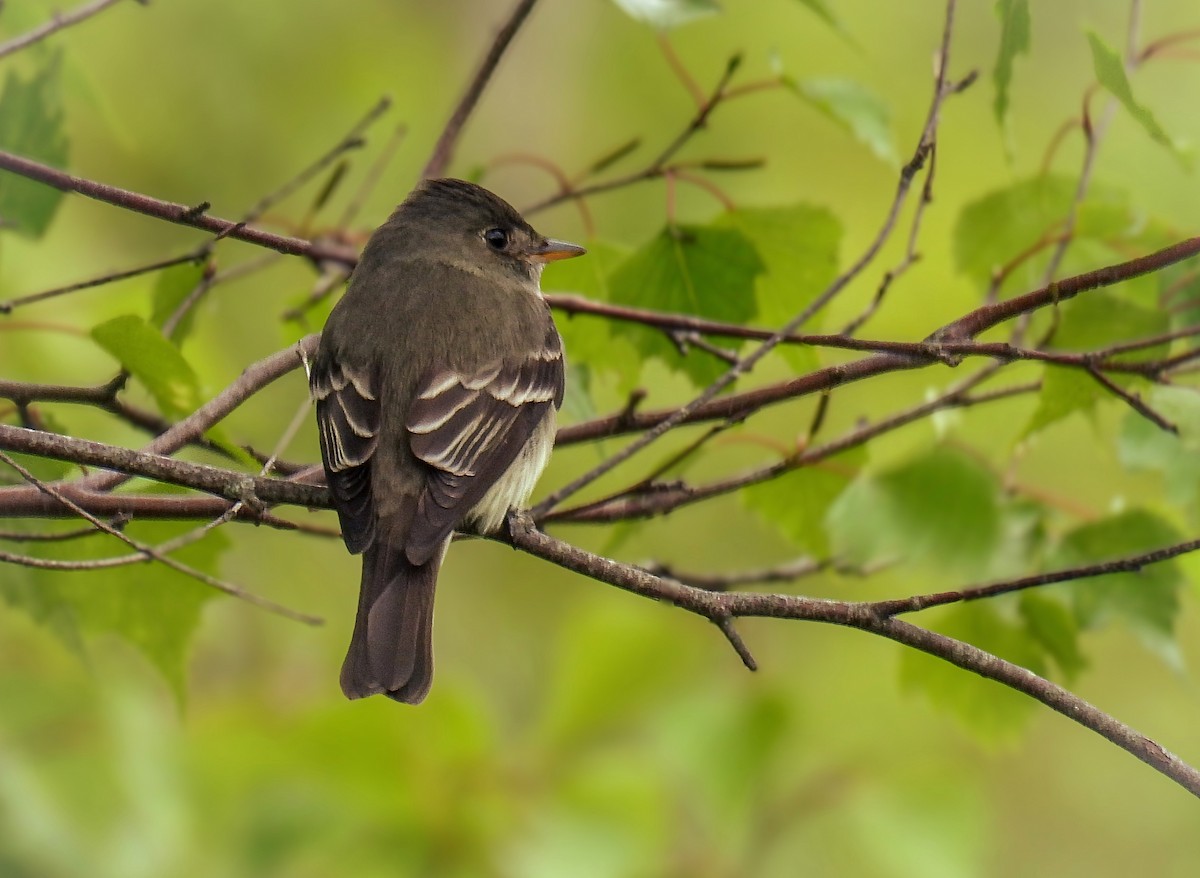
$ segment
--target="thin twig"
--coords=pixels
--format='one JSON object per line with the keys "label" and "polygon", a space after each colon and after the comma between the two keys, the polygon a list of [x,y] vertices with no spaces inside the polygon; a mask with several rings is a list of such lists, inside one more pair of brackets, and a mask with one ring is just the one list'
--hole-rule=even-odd
{"label": "thin twig", "polygon": [[1023,384],[984,394],[970,394],[971,390],[993,374],[993,368],[976,373],[938,396],[873,423],[862,424],[838,438],[822,444],[809,447],[774,463],[698,486],[679,483],[649,491],[643,489],[642,483],[590,503],[549,513],[542,521],[558,521],[576,523],[608,523],[668,514],[683,506],[692,505],[775,479],[788,472],[817,465],[834,456],[946,409],[971,407],[1036,391],[1039,384]]}
{"label": "thin twig", "polygon": [[[83,4],[66,13],[54,13],[50,20],[28,32],[12,39],[0,45],[0,59],[33,45],[60,31],[80,23],[114,5],[121,0],[93,0],[93,2]],[[138,0],[140,5],[146,5],[147,0]]]}
{"label": "thin twig", "polygon": [[851,268],[836,279],[830,286],[761,346],[737,363],[690,401],[615,454],[554,492],[534,507],[535,517],[544,515],[559,503],[626,461],[657,440],[715,398],[742,376],[748,373],[778,345],[782,338],[795,332],[830,301],[871,263],[889,236],[916,172],[925,161],[934,139],[942,101],[946,98],[945,78],[956,0],[948,0],[940,54],[938,80],[929,116],[912,160],[902,171],[890,210],[874,240]]}
{"label": "thin twig", "polygon": [[[103,532],[91,526],[67,531],[45,532],[32,533],[15,531],[0,531],[0,540],[9,542],[32,543],[64,542],[95,535]],[[130,519],[126,516],[118,516],[109,522],[111,526],[119,528],[127,524]]]}
{"label": "thin twig", "polygon": [[721,625],[721,620],[750,616],[812,621],[852,628],[888,638],[936,657],[1025,694],[1117,745],[1200,798],[1200,772],[1140,733],[1067,690],[1019,666],[973,646],[877,612],[872,604],[815,599],[792,595],[749,592],[717,593],[694,588],[673,580],[656,577],[639,568],[598,556],[539,531],[528,516],[511,516],[507,541],[524,551],[569,570],[647,598],[667,602]]}
{"label": "thin twig", "polygon": [[[315,352],[319,336],[313,334],[302,339],[293,346],[278,352],[246,368],[236,380],[210,401],[160,435],[142,450],[155,456],[171,454],[193,441],[216,424],[247,399],[272,382],[300,367],[303,356],[311,357]],[[80,488],[92,490],[110,490],[125,481],[125,477],[108,474],[99,474],[81,479],[77,484]]]}
{"label": "thin twig", "polygon": [[160,260],[128,269],[112,272],[86,280],[0,302],[0,314],[8,314],[19,307],[67,294],[162,270],[176,265],[199,262],[205,258],[205,248],[201,248],[185,254]]}
{"label": "thin twig", "polygon": [[367,130],[385,113],[390,109],[393,100],[388,96],[382,96],[364,115],[335,145],[274,191],[264,196],[246,212],[241,222],[244,225],[255,221],[261,217],[272,207],[289,196],[315,177],[339,158],[348,152],[362,147],[365,142],[363,138]]}
{"label": "thin twig", "polygon": [[832,565],[828,559],[822,560],[804,556],[794,560],[770,567],[719,574],[680,571],[669,565],[660,563],[640,565],[651,575],[677,580],[691,586],[709,591],[726,591],[744,585],[788,582],[823,571]]}
{"label": "thin twig", "polygon": [[491,45],[447,122],[422,173],[423,178],[440,177],[445,173],[463,129],[510,43],[519,30],[535,4],[537,0],[518,0],[510,16],[497,33]]}
{"label": "thin twig", "polygon": [[[847,363],[826,367],[807,374],[752,390],[721,396],[690,407],[620,413],[563,428],[559,431],[557,443],[562,445],[646,430],[654,430],[673,418],[672,425],[719,419],[743,417],[764,407],[887,372],[916,368],[929,360],[901,354],[883,353]],[[1024,313],[1060,303],[1090,290],[1107,287],[1181,262],[1200,254],[1199,237],[1190,238],[1145,256],[1078,275],[1013,298],[987,303],[935,331],[930,337],[934,344],[946,345],[970,339]],[[1156,363],[1156,369],[1166,369],[1176,364],[1176,358]]]}
{"label": "thin twig", "polygon": [[570,187],[523,209],[523,214],[532,215],[568,200],[580,200],[592,195],[624,188],[636,183],[662,177],[671,173],[675,169],[669,162],[697,133],[706,127],[709,119],[718,107],[729,98],[728,87],[741,62],[741,56],[734,55],[728,62],[716,85],[706,100],[702,102],[682,130],[642,169],[612,179],[578,187]]}
{"label": "thin twig", "polygon": [[973,601],[1049,585],[1075,581],[1121,573],[1136,573],[1149,566],[1200,550],[1200,539],[1193,539],[1157,549],[1108,561],[1074,567],[945,592],[917,595],[908,598],[880,601],[870,604],[871,610],[883,616],[891,616],[954,603]]}
{"label": "thin twig", "polygon": [[407,134],[407,126],[401,122],[395,129],[365,175],[362,181],[346,205],[337,225],[338,229],[347,229],[360,213],[368,198],[396,153]]}
{"label": "thin twig", "polygon": [[299,612],[247,591],[168,557],[149,545],[134,539],[83,509],[49,485],[39,479],[4,452],[0,451],[0,461],[19,473],[29,483],[89,522],[95,527],[128,545],[148,560],[153,560],[175,571],[220,591],[281,616],[312,625],[323,624],[320,618]]}
{"label": "thin twig", "polygon": [[1123,401],[1134,411],[1164,431],[1177,435],[1179,431],[1178,427],[1156,411],[1136,394],[1125,390],[1092,365],[1086,371],[1103,387]]}

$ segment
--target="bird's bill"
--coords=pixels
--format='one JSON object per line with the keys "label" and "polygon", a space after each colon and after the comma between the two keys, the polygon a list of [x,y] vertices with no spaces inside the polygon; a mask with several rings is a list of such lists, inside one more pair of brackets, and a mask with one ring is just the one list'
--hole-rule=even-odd
{"label": "bird's bill", "polygon": [[546,263],[581,256],[587,252],[585,248],[572,243],[551,239],[547,239],[530,253],[530,258],[539,262]]}

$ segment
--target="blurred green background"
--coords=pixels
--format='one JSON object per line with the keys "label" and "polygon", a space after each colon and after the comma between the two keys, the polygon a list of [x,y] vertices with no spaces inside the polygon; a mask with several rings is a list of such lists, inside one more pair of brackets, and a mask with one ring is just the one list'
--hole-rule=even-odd
{"label": "blurred green background", "polygon": [[[436,687],[423,707],[342,700],[336,676],[352,621],[359,564],[336,543],[237,524],[218,566],[223,577],[328,620],[313,630],[223,598],[204,603],[181,696],[124,640],[92,636],[74,650],[23,611],[0,612],[0,876],[690,876],[1193,875],[1200,850],[1195,799],[1125,753],[1047,710],[1033,710],[1022,731],[983,738],[899,683],[900,647],[855,632],[755,619],[740,626],[763,670],[751,676],[703,621],[546,566],[491,543],[458,543],[439,585]],[[0,65],[28,72],[61,48],[71,172],[234,217],[334,143],[384,93],[396,102],[351,170],[357,181],[399,121],[409,132],[355,225],[363,234],[381,221],[414,181],[507,2],[161,0],[145,8],[129,2]],[[637,135],[645,158],[684,126],[694,107],[647,29],[604,0],[542,0],[471,119],[451,172],[476,175],[518,206],[555,191],[543,170],[497,158],[533,152],[573,171]],[[981,81],[944,107],[935,201],[926,215],[921,261],[896,289],[867,334],[909,340],[978,304],[979,288],[954,270],[949,237],[962,205],[1041,167],[1047,144],[1094,78],[1085,28],[1123,46],[1128,6],[1122,2],[1035,3],[1033,54],[1019,62],[1012,95],[1010,160],[992,114],[990,74],[999,35],[991,3],[961,2],[951,64],[956,78],[978,67]],[[888,104],[899,156],[909,156],[929,104],[931,61],[941,31],[942,3],[831,2],[846,32],[838,34],[796,0],[726,0],[723,14],[674,31],[671,45],[705,90],[736,51],[745,54],[742,82],[769,77],[777,65],[794,75],[858,79]],[[871,239],[893,192],[896,170],[794,96],[774,89],[723,106],[686,156],[767,159],[764,169],[712,178],[740,205],[811,203],[829,208],[844,224],[843,265]],[[1089,668],[1074,690],[1196,764],[1200,759],[1200,702],[1194,677],[1195,587],[1190,585],[1178,626],[1182,667],[1170,669],[1121,627],[1088,635]],[[198,235],[79,198],[67,199],[43,241],[7,236],[0,245],[0,299],[184,251]],[[306,295],[315,276],[300,260],[285,260],[213,294],[184,350],[210,393],[305,330],[277,316]],[[563,536],[628,560],[658,559],[694,570],[752,567],[795,555],[781,534],[728,498],[614,534],[575,526]],[[110,375],[112,360],[71,332],[143,306],[154,281],[145,278],[24,310],[0,326],[0,362],[7,378],[88,383]],[[1094,432],[1121,419],[1115,406],[1092,424],[1077,416],[1015,458],[1014,476],[1085,514],[1150,503],[1186,531],[1195,523],[1163,500],[1160,478],[1125,472]],[[1196,228],[1200,183],[1120,113],[1100,154],[1097,177],[1122,183],[1148,215],[1184,231]],[[1135,80],[1137,92],[1176,139],[1198,140],[1197,66],[1186,58],[1149,65]],[[664,224],[664,187],[656,181],[590,201],[599,239],[636,247]],[[954,585],[954,571],[906,567],[865,581],[831,574],[799,583],[805,593],[842,597],[900,596]],[[269,450],[307,392],[295,373],[233,415],[228,434]],[[839,429],[952,380],[928,369],[854,388],[829,416]],[[1033,400],[955,416],[962,440],[999,458],[1010,454]],[[903,251],[903,233],[833,310],[830,327],[856,314]],[[873,445],[870,463],[883,466],[933,442],[939,425],[922,422]],[[1198,26],[1192,1],[1145,4],[1145,39]],[[91,411],[61,411],[75,434],[136,445],[142,438]],[[60,3],[18,2],[0,11],[0,40],[43,22]],[[792,438],[807,428],[811,400],[764,415],[754,432]],[[709,475],[762,460],[762,448],[732,441],[699,465]],[[578,213],[567,205],[538,215],[538,229],[569,240],[588,237]],[[559,484],[599,459],[593,447],[558,452],[542,486]],[[703,189],[679,185],[676,216],[702,222],[722,209]],[[689,393],[679,378],[652,364],[641,381],[663,405]],[[624,399],[618,381],[600,378],[578,409],[612,410]],[[274,227],[296,233],[314,187],[271,212]],[[1057,154],[1056,169],[1076,173],[1082,146],[1075,133]],[[308,424],[284,456],[315,460],[315,433]],[[353,187],[348,183],[309,229],[334,220]],[[222,265],[254,257],[253,247],[229,244]],[[998,696],[992,683],[969,680],[984,699]]]}

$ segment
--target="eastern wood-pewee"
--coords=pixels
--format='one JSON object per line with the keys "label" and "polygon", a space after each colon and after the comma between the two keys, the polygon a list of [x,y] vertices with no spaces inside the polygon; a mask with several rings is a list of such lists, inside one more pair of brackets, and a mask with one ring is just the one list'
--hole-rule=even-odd
{"label": "eastern wood-pewee", "polygon": [[310,373],[324,467],[348,551],[364,555],[356,622],[339,681],[349,699],[380,693],[414,705],[424,699],[432,682],[432,620],[436,577],[454,529],[464,522],[488,533],[500,528],[510,508],[525,503],[550,454],[565,383],[562,343],[538,286],[545,262],[581,255],[584,248],[542,237],[507,203],[478,185],[441,178],[422,182],[368,241],[346,291],[328,318]]}

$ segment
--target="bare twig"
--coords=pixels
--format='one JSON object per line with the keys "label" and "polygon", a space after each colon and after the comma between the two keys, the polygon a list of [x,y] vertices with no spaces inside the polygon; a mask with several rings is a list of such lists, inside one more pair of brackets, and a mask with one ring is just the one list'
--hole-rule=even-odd
{"label": "bare twig", "polygon": [[152,560],[204,584],[278,615],[308,624],[317,625],[323,623],[320,618],[299,612],[254,594],[168,557],[153,547],[132,538],[81,508],[55,489],[38,479],[4,452],[0,452],[0,460],[18,473],[32,485],[89,522],[95,527],[128,545],[148,560]]}
{"label": "bare twig", "polygon": [[687,420],[742,376],[748,373],[779,344],[784,337],[794,333],[829,302],[870,264],[890,235],[915,174],[925,161],[932,146],[940,115],[940,107],[949,92],[946,87],[946,73],[956,0],[948,0],[940,52],[937,82],[930,111],[913,157],[902,171],[890,209],[875,238],[851,268],[834,280],[830,286],[761,346],[735,364],[688,403],[648,430],[640,437],[587,472],[558,489],[534,507],[534,517],[544,515],[564,499],[572,495],[615,468],[660,438],[675,426]]}
{"label": "bare twig", "polygon": [[302,256],[316,260],[330,260],[354,264],[358,255],[350,248],[325,242],[313,242],[276,234],[209,215],[206,206],[191,206],[170,202],[73,175],[10,152],[0,151],[0,168],[65,192],[74,192],[99,201],[162,220],[203,230],[261,246],[284,254]]}
{"label": "bare twig", "polygon": [[[886,372],[915,368],[929,360],[914,358],[909,351],[905,355],[885,353],[817,370],[811,373],[748,391],[726,395],[686,407],[616,414],[560,429],[558,444],[567,444],[644,430],[653,430],[672,419],[672,425],[727,418],[743,417],[760,408]],[[1200,237],[1193,237],[1145,256],[1071,277],[1011,299],[987,303],[939,329],[930,336],[932,344],[950,345],[966,340],[1027,312],[1059,303],[1087,291],[1113,285],[1189,259],[1200,253]],[[1176,360],[1164,360],[1155,367],[1166,370],[1176,364]],[[1161,343],[1161,337],[1156,337],[1154,344]]]}
{"label": "bare twig", "polygon": [[[50,20],[31,30],[0,45],[0,59],[13,54],[47,38],[56,33],[85,21],[121,1],[119,0],[92,0],[92,2],[83,4],[66,13],[54,13]],[[137,0],[142,5],[146,5],[147,0]]]}
{"label": "bare twig", "polygon": [[346,229],[356,219],[370,194],[381,178],[387,166],[394,157],[397,150],[407,134],[407,126],[402,123],[396,127],[343,210],[337,225],[338,229]]}
{"label": "bare twig", "polygon": [[679,571],[670,565],[657,563],[640,565],[650,574],[662,578],[674,579],[691,586],[709,591],[725,591],[745,585],[788,582],[823,571],[831,566],[831,561],[804,556],[792,561],[770,567],[719,574]]}
{"label": "bare twig", "polygon": [[681,131],[643,169],[611,179],[583,186],[564,188],[554,195],[523,209],[525,215],[532,215],[568,200],[579,200],[592,195],[624,188],[639,182],[662,177],[673,170],[671,160],[697,133],[705,128],[711,115],[728,97],[728,87],[741,62],[741,57],[735,55],[728,62],[722,74],[710,95],[700,103],[695,113]]}
{"label": "bare twig", "polygon": [[971,376],[938,396],[873,423],[864,423],[838,438],[821,445],[809,447],[774,463],[703,485],[693,486],[681,482],[651,491],[643,490],[643,482],[582,506],[549,513],[542,521],[568,521],[574,523],[605,523],[664,515],[686,505],[691,505],[772,480],[790,471],[816,465],[848,449],[861,446],[879,437],[946,409],[975,406],[1036,391],[1037,384],[1022,384],[985,394],[970,394],[971,390],[989,377],[993,371],[986,369]]}
{"label": "bare twig", "polygon": [[452,157],[454,149],[465,125],[509,45],[519,30],[535,4],[537,0],[518,0],[510,16],[497,33],[491,45],[447,122],[422,173],[423,178],[439,177],[443,175]]}
{"label": "bare twig", "polygon": [[[236,381],[191,415],[177,423],[146,446],[143,451],[156,455],[171,454],[199,437],[247,399],[272,382],[300,367],[303,356],[313,356],[319,336],[309,335],[297,342],[295,346],[280,351],[246,368]],[[106,474],[86,477],[78,483],[79,487],[92,490],[110,490],[124,481],[123,477]]]}
{"label": "bare twig", "polygon": [[1200,550],[1200,538],[1109,561],[1075,567],[951,591],[912,596],[908,598],[879,601],[870,605],[873,611],[885,616],[914,612],[948,604],[978,600],[1053,584],[1075,581],[1120,573],[1136,573],[1149,566]]}
{"label": "bare twig", "polygon": [[0,314],[7,314],[19,307],[67,294],[127,279],[189,262],[198,262],[205,258],[206,252],[204,247],[189,253],[156,261],[129,269],[112,272],[86,280],[0,302]]}
{"label": "bare twig", "polygon": [[239,225],[243,226],[260,218],[273,206],[286,198],[315,177],[339,158],[348,152],[362,147],[364,143],[363,137],[367,130],[385,113],[390,109],[392,102],[391,97],[385,96],[377,101],[357,123],[331,148],[274,191],[263,197],[247,211]]}
{"label": "bare twig", "polygon": [[1093,366],[1086,370],[1100,385],[1123,401],[1134,411],[1154,424],[1160,429],[1173,434],[1178,434],[1178,427],[1156,411],[1136,394],[1126,390]]}
{"label": "bare twig", "polygon": [[[917,359],[954,365],[964,357],[988,357],[1004,362],[1031,360],[1065,366],[1130,373],[1153,377],[1163,368],[1166,361],[1131,361],[1114,359],[1117,355],[1164,344],[1180,339],[1200,335],[1200,326],[1193,326],[1151,337],[1123,342],[1085,353],[1070,353],[1021,347],[1004,342],[938,341],[910,342],[855,338],[844,334],[789,334],[778,338],[779,345],[802,345],[848,350],[901,354]],[[690,315],[656,311],[598,301],[570,294],[549,294],[544,297],[552,308],[568,313],[590,315],[662,329],[673,340],[696,344],[696,334],[753,340],[770,340],[777,335],[776,331],[706,319]],[[732,357],[729,351],[716,354],[727,361]]]}
{"label": "bare twig", "polygon": [[971,645],[907,623],[876,610],[873,604],[812,599],[793,595],[746,592],[718,593],[690,587],[677,581],[655,577],[645,570],[598,556],[539,531],[528,516],[512,516],[509,538],[514,546],[557,565],[641,596],[670,603],[722,626],[722,621],[748,616],[795,619],[839,625],[882,636],[931,655],[1030,696],[1059,713],[1102,736],[1161,773],[1200,798],[1200,772],[1143,735],[1065,689],[1021,667]]}
{"label": "bare twig", "polygon": [[[39,532],[35,533],[12,531],[0,531],[0,540],[9,542],[26,543],[39,543],[64,542],[95,535],[103,532],[93,526],[65,531]],[[128,523],[129,518],[125,516],[113,517],[109,524],[114,527],[119,528]]]}

